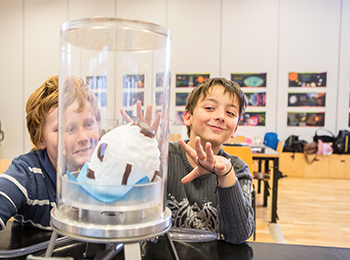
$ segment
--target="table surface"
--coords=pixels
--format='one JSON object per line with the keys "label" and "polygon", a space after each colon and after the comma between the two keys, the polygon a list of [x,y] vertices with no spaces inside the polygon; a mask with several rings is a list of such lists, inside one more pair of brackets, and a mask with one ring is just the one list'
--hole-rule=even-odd
{"label": "table surface", "polygon": [[[239,245],[235,245],[229,244],[223,241],[198,242],[188,243],[174,241],[179,258],[189,260],[193,259],[212,260],[218,259],[222,260],[235,259],[245,260],[256,259],[266,260],[303,259],[311,259],[326,260],[333,259],[346,260],[350,259],[350,248],[345,248],[310,246],[266,243],[250,242]],[[0,231],[0,259],[14,259],[12,260],[26,259],[26,255],[14,258],[7,258],[1,257],[2,250],[12,250],[49,240],[52,232],[23,227],[19,223],[9,222],[5,230]],[[146,241],[142,247],[142,259],[147,260],[166,259],[172,259],[164,237],[161,235],[157,243]],[[67,244],[60,246],[56,246],[52,257],[65,257],[69,256],[75,259],[83,259],[83,253],[86,247],[86,242],[72,241]],[[124,259],[124,252],[122,251],[112,259],[119,260]],[[32,254],[38,256],[42,255],[46,252],[43,250]],[[100,245],[100,253],[104,250],[104,245]]]}

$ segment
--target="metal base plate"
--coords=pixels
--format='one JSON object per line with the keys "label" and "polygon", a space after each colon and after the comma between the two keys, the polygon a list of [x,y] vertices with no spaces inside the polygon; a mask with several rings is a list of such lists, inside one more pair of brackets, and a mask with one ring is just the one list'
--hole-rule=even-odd
{"label": "metal base plate", "polygon": [[[171,213],[170,209],[166,208],[163,214],[159,214],[159,212],[155,212],[154,208],[148,211],[136,212],[129,212],[123,213],[123,221],[117,220],[118,216],[114,215],[107,217],[99,212],[93,212],[89,211],[89,220],[95,219],[98,224],[84,221],[81,221],[81,215],[77,212],[71,211],[63,205],[63,208],[57,209],[56,207],[51,210],[51,226],[53,230],[62,235],[82,241],[104,243],[118,242],[123,243],[130,243],[152,238],[166,233],[171,228]],[[110,217],[110,221],[108,221],[108,217]]]}

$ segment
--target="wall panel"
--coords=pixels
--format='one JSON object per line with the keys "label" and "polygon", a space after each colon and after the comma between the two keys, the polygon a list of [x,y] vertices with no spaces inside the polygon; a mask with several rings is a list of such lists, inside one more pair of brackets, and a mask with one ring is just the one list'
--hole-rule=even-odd
{"label": "wall panel", "polygon": [[266,73],[266,88],[259,90],[266,91],[266,107],[248,108],[248,111],[266,111],[266,126],[239,126],[237,134],[246,136],[252,138],[260,136],[263,137],[266,132],[275,131],[276,103],[276,86],[278,43],[278,0],[269,0],[265,1],[251,0],[246,1],[234,0],[224,0],[222,10],[222,55],[222,75],[230,79],[231,73]]}
{"label": "wall panel", "polygon": [[[26,102],[31,93],[43,83],[48,77],[59,74],[59,57],[60,35],[60,28],[63,22],[67,21],[67,6],[66,1],[54,0],[31,0],[29,1],[24,1],[24,78],[24,100]],[[31,149],[31,145],[28,133],[25,137],[25,152]]]}
{"label": "wall panel", "polygon": [[[172,73],[171,78],[171,100],[170,119],[174,123],[175,87],[175,74],[210,73],[210,77],[221,76],[220,65],[220,0],[194,0],[190,1],[182,0],[168,0],[168,27],[172,33],[172,62],[171,69]],[[171,128],[172,134],[181,134],[183,138],[187,138],[185,126],[179,126]]]}
{"label": "wall panel", "polygon": [[340,53],[339,58],[339,89],[337,99],[337,123],[336,136],[339,130],[346,129],[350,128],[349,122],[350,123],[349,115],[350,111],[350,47],[349,49],[350,43],[350,0],[342,0],[341,31]]}
{"label": "wall panel", "polygon": [[[339,37],[341,2],[340,0],[320,0],[295,1],[281,0],[280,21],[279,69],[278,80],[278,115],[276,127],[280,137],[284,140],[291,134],[299,135],[299,138],[307,141],[311,141],[317,127],[287,127],[287,111],[299,111],[304,109],[295,109],[287,108],[288,94],[288,72],[327,72],[326,103],[326,108],[316,110],[325,110],[325,123],[324,127],[334,132],[336,125],[336,101],[338,68],[339,48]],[[314,111],[316,109],[308,108],[304,110]]]}
{"label": "wall panel", "polygon": [[1,128],[5,135],[4,141],[0,143],[0,159],[11,159],[21,153],[23,149],[23,143],[25,126],[24,124],[23,71],[23,0],[2,0],[0,3],[0,32],[1,36],[0,47],[0,55],[1,59],[0,68],[0,76],[1,80],[0,89],[0,114]]}

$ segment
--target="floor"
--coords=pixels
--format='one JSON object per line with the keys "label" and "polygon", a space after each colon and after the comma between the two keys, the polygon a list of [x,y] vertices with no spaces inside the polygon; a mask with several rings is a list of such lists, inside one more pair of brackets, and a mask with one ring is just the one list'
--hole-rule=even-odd
{"label": "floor", "polygon": [[[282,243],[293,244],[341,247],[350,247],[350,180],[318,179],[306,179],[285,177],[279,180],[278,199],[278,217],[277,226],[282,234],[284,239]],[[274,242],[272,229],[269,225],[269,213],[270,207],[262,207],[262,194],[257,194],[256,227],[256,241],[272,243]],[[251,237],[248,241],[254,241]]]}

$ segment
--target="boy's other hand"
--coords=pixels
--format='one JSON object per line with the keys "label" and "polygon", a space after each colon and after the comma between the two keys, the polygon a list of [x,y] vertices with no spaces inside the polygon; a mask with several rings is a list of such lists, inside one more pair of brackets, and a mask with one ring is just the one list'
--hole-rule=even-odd
{"label": "boy's other hand", "polygon": [[[143,117],[141,102],[139,99],[136,103],[137,111],[137,121],[142,121],[148,124],[149,125],[157,132],[160,122],[161,113],[157,113],[155,120],[151,126],[152,118],[152,105],[148,105],[146,106],[146,110],[145,117]],[[130,117],[124,110],[122,107],[120,110],[121,115],[127,123],[130,123],[134,121],[130,118]]]}
{"label": "boy's other hand", "polygon": [[207,142],[206,144],[205,151],[204,150],[200,143],[201,142],[200,137],[196,137],[195,142],[195,150],[181,140],[179,140],[180,145],[185,151],[190,158],[198,166],[181,180],[182,184],[187,184],[196,178],[202,175],[209,174],[215,174],[219,176],[223,175],[231,169],[231,162],[225,158],[221,156],[214,155],[211,147],[211,143]]}

